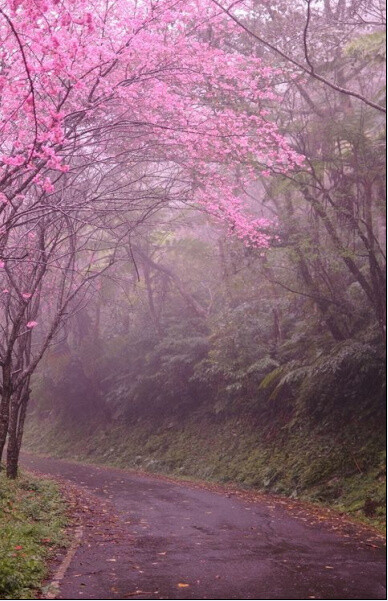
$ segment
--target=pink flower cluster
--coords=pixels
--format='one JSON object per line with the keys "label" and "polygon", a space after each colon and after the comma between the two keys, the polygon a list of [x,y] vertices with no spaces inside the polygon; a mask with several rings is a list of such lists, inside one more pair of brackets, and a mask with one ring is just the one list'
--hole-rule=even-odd
{"label": "pink flower cluster", "polygon": [[37,171],[31,181],[49,195],[55,192],[54,181],[69,170],[69,156],[76,140],[77,127],[103,128],[111,126],[116,114],[125,115],[125,126],[137,135],[132,137],[159,148],[159,160],[178,165],[184,177],[193,179],[193,199],[215,216],[228,224],[239,237],[256,246],[268,246],[267,224],[248,215],[236,189],[238,185],[237,170],[244,181],[254,178],[260,169],[266,176],[272,168],[283,173],[301,163],[302,158],[292,150],[269,116],[278,99],[272,84],[279,73],[258,58],[226,49],[224,40],[236,34],[235,25],[209,0],[110,1],[96,0],[4,0],[6,19],[0,20],[0,116],[0,187]]}

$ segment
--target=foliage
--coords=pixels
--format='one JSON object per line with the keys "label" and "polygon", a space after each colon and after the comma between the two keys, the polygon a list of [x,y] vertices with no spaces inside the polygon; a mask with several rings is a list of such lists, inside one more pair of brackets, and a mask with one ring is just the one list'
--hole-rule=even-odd
{"label": "foliage", "polygon": [[291,361],[267,374],[263,379],[260,386],[265,389],[272,386],[271,399],[275,399],[281,390],[286,386],[295,400],[295,404],[317,419],[321,419],[325,414],[341,412],[346,415],[353,406],[359,410],[367,406],[383,413],[384,409],[385,387],[385,350],[383,345],[374,346],[369,343],[354,340],[334,345],[328,354],[322,354],[312,362],[307,364],[297,360]]}
{"label": "foliage", "polygon": [[349,43],[345,49],[345,53],[351,56],[358,58],[367,59],[378,62],[384,62],[386,59],[386,32],[384,31],[377,32],[363,35]]}
{"label": "foliage", "polygon": [[[134,412],[143,414],[152,413],[164,413],[172,410],[178,412],[188,409],[198,404],[201,392],[192,380],[193,367],[206,354],[208,346],[207,336],[201,336],[201,332],[190,330],[192,325],[189,320],[182,323],[177,323],[166,329],[163,339],[149,346],[144,355],[139,357],[134,354],[131,348],[127,349],[127,360],[123,375],[115,372],[104,379],[102,385],[107,392],[106,403],[115,407],[122,406],[123,397],[127,398],[127,404],[122,410],[127,416]],[[112,358],[109,358],[109,364],[113,366]],[[136,345],[137,352],[141,345]]]}
{"label": "foliage", "polygon": [[36,598],[36,592],[47,573],[47,559],[59,545],[63,545],[65,541],[63,529],[65,525],[64,503],[56,485],[51,482],[27,475],[23,475],[16,481],[6,480],[4,471],[0,471],[0,520],[1,524],[0,541],[0,594],[3,599],[31,599]]}

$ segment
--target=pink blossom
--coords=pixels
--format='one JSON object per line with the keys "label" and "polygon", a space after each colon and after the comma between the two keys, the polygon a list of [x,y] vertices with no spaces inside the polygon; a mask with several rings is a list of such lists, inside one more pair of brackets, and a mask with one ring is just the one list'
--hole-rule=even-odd
{"label": "pink blossom", "polygon": [[[240,183],[252,182],[260,170],[265,177],[273,171],[284,173],[302,164],[304,158],[295,153],[270,117],[280,99],[274,84],[281,71],[266,64],[263,59],[234,52],[217,42],[235,35],[236,27],[210,0],[166,0],[134,2],[127,0],[114,0],[106,11],[105,3],[86,0],[8,0],[14,25],[23,41],[24,54],[35,86],[32,94],[24,60],[5,20],[0,20],[1,58],[2,64],[0,108],[3,145],[2,164],[13,168],[18,178],[40,170],[33,180],[40,192],[53,193],[55,182],[70,169],[66,153],[67,135],[74,115],[80,115],[80,130],[82,134],[82,116],[96,131],[114,119],[116,109],[130,115],[134,130],[133,140],[147,148],[157,145],[166,161],[176,165],[182,172],[182,181],[194,181],[191,200],[226,225],[234,235],[250,245],[267,247],[272,239],[266,226],[256,221],[238,190]],[[208,43],[208,22],[211,21],[215,43]],[[251,106],[260,107],[253,115]],[[131,145],[131,135],[125,143]]]}
{"label": "pink blossom", "polygon": [[50,179],[51,178],[46,177],[42,183],[42,187],[45,192],[50,193],[54,191],[54,187]]}
{"label": "pink blossom", "polygon": [[29,321],[28,323],[27,321],[26,327],[29,328],[33,328],[39,323],[36,321]]}
{"label": "pink blossom", "polygon": [[16,156],[4,156],[1,158],[2,162],[8,165],[13,166],[19,166],[23,165],[25,161],[25,157],[21,156],[23,155],[20,155]]}

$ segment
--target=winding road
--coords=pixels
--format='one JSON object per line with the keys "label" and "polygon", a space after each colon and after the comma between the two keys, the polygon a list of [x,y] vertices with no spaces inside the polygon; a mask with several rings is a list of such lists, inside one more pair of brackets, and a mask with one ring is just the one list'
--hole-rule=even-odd
{"label": "winding road", "polygon": [[[78,494],[80,508],[84,507],[83,536],[59,587],[58,599],[360,599],[386,599],[385,550],[381,541],[366,530],[345,522],[322,519],[307,510],[292,509],[292,504],[266,496],[253,500],[237,493],[214,490],[117,469],[71,463],[55,459],[24,455],[22,465],[46,475],[58,477]],[[93,501],[91,508],[83,499],[85,495]]]}

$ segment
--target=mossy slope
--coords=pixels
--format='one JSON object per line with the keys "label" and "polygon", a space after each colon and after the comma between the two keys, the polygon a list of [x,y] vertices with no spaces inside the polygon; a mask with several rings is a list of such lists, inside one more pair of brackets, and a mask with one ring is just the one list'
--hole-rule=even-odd
{"label": "mossy slope", "polygon": [[315,424],[301,419],[284,423],[273,421],[265,426],[262,421],[251,416],[239,417],[198,414],[187,418],[139,419],[127,424],[76,426],[68,429],[46,418],[44,425],[35,416],[31,416],[25,446],[30,450],[83,461],[96,462],[122,467],[220,482],[233,482],[242,486],[310,500],[329,505],[379,526],[384,523],[385,505],[385,443],[382,435],[369,436],[373,425],[362,416],[356,422],[348,423],[339,428],[332,423]]}

